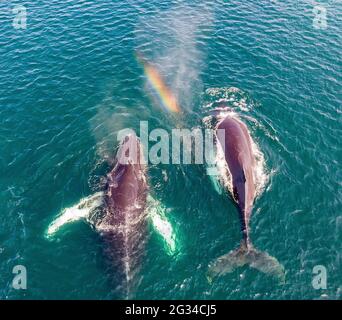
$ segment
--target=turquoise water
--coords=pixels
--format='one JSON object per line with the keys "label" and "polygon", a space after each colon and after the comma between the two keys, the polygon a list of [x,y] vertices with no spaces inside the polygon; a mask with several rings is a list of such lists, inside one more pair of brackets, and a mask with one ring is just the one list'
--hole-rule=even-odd
{"label": "turquoise water", "polygon": [[[127,126],[138,130],[140,120],[148,120],[150,128],[200,127],[206,101],[205,89],[213,87],[238,87],[248,107],[237,112],[249,117],[244,119],[264,156],[268,181],[263,192],[256,201],[250,226],[252,240],[256,247],[276,257],[286,268],[286,283],[282,285],[253,269],[244,267],[209,284],[205,276],[209,262],[237,246],[240,240],[239,222],[236,208],[227,194],[218,194],[202,165],[150,165],[149,170],[150,185],[155,197],[167,208],[167,216],[176,234],[176,251],[171,255],[150,222],[144,259],[138,276],[140,280],[132,297],[140,299],[295,299],[341,298],[342,199],[341,194],[341,94],[342,4],[338,1],[319,1],[327,8],[328,24],[326,29],[314,29],[313,3],[309,1],[169,1],[0,1],[0,299],[110,299],[119,298],[111,282],[116,275],[106,262],[101,237],[83,221],[64,226],[52,241],[43,236],[49,224],[62,210],[75,204],[82,198],[101,190],[117,145],[116,133]],[[158,66],[169,85],[179,98],[184,114],[180,119],[165,112],[151,95],[143,70],[133,55],[137,49]],[[27,268],[27,290],[18,291],[12,288],[12,268],[19,263]],[[13,8],[17,3],[27,7],[27,28],[23,30],[12,28]],[[327,271],[327,289],[315,290],[311,283],[315,265],[324,265]]]}

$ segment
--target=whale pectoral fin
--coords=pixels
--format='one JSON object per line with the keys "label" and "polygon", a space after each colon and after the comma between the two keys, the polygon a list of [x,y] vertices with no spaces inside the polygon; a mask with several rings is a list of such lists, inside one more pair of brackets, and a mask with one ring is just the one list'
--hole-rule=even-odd
{"label": "whale pectoral fin", "polygon": [[245,173],[243,169],[241,169],[241,170],[237,176],[235,178],[234,176],[233,187],[233,197],[236,202],[240,201],[239,200],[238,185],[241,191],[241,187],[245,184],[246,180]]}
{"label": "whale pectoral fin", "polygon": [[241,175],[240,180],[243,184],[244,183],[246,182],[245,170],[243,168],[241,171]]}
{"label": "whale pectoral fin", "polygon": [[234,185],[233,190],[233,197],[236,202],[238,202],[238,194],[237,189]]}
{"label": "whale pectoral fin", "polygon": [[50,223],[46,232],[45,237],[49,238],[55,234],[61,227],[67,224],[83,219],[85,219],[90,222],[89,218],[94,209],[102,205],[103,201],[103,196],[104,196],[103,192],[98,192],[93,195],[81,199],[80,202],[73,206],[68,208],[65,208],[57,218]]}
{"label": "whale pectoral fin", "polygon": [[244,184],[246,182],[246,178],[244,169],[240,169],[237,174],[235,178],[234,176],[234,184],[240,184],[238,183]]}
{"label": "whale pectoral fin", "polygon": [[149,194],[147,199],[148,203],[148,215],[154,230],[158,233],[161,238],[163,239],[167,254],[171,255],[175,253],[176,249],[176,234],[173,227],[171,223],[167,217],[167,208],[157,200],[150,195]]}

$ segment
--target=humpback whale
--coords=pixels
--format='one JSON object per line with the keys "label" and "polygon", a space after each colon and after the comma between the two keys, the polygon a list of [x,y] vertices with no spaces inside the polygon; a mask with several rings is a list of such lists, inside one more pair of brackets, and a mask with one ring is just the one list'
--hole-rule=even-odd
{"label": "humpback whale", "polygon": [[[240,119],[228,113],[223,119],[217,119],[216,129],[216,142],[218,146],[223,152],[223,157],[232,187],[230,191],[235,202],[238,210],[240,221],[242,236],[241,244],[238,248],[220,257],[211,263],[210,262],[207,276],[210,281],[217,276],[232,272],[238,267],[248,265],[262,272],[273,275],[283,283],[285,280],[284,268],[276,259],[265,252],[262,252],[254,248],[249,235],[249,223],[256,195],[255,176],[255,169],[256,163],[253,153],[252,140],[247,127]],[[223,108],[219,108],[213,113],[216,117],[219,111]],[[220,134],[217,133],[220,129]]]}
{"label": "humpback whale", "polygon": [[147,224],[149,220],[151,225],[163,240],[166,253],[172,256],[176,251],[176,235],[172,225],[168,220],[167,208],[152,196],[149,192],[147,173],[147,166],[144,160],[141,142],[132,130],[121,142],[115,157],[113,169],[107,175],[105,190],[96,193],[82,199],[76,204],[63,210],[61,214],[50,224],[45,234],[46,238],[52,240],[58,231],[67,224],[83,219],[90,223],[99,234],[104,241],[104,252],[111,268],[116,272],[115,281],[120,293],[126,292],[126,297],[130,296],[137,283],[136,275],[139,269],[144,252],[144,248],[147,232]]}
{"label": "humpback whale", "polygon": [[[144,161],[141,142],[132,131],[124,137],[118,149],[114,162],[113,168],[107,175],[106,189],[84,198],[77,204],[64,210],[48,227],[46,237],[51,238],[65,224],[85,218],[99,233],[104,243],[104,253],[111,270],[115,271],[115,278],[112,279],[117,291],[129,298],[136,283],[137,278],[135,276],[139,270],[141,259],[144,252],[144,247],[147,230],[147,195],[148,191],[147,174],[147,166]],[[100,215],[93,212],[100,207]],[[154,200],[153,204],[158,205],[158,201]]]}

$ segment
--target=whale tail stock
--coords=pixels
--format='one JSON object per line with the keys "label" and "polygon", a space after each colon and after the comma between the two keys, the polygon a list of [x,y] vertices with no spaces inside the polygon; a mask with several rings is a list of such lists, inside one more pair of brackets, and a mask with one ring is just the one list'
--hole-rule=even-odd
{"label": "whale tail stock", "polygon": [[250,244],[247,246],[245,240],[242,240],[240,246],[236,249],[220,257],[211,263],[208,270],[207,277],[208,281],[211,283],[213,278],[224,274],[233,272],[237,268],[242,266],[247,265],[260,271],[264,273],[272,276],[279,280],[280,283],[285,284],[285,274],[284,267],[280,264],[276,258],[269,255],[268,253],[260,251],[256,249]]}

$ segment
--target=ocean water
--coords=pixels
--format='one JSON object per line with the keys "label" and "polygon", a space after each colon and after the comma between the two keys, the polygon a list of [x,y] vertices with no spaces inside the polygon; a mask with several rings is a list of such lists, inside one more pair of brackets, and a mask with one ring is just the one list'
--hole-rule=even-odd
{"label": "ocean water", "polygon": [[[245,122],[263,157],[265,182],[264,188],[256,200],[250,225],[252,241],[256,247],[276,257],[286,269],[286,281],[283,285],[268,276],[246,266],[208,283],[205,276],[209,262],[239,245],[241,237],[237,210],[228,194],[217,192],[203,165],[150,165],[148,172],[152,195],[163,208],[163,216],[173,233],[172,251],[157,231],[160,219],[148,224],[145,252],[132,298],[143,299],[341,299],[342,289],[341,251],[342,231],[341,159],[342,5],[340,1],[271,0],[249,1],[132,1],[20,0],[0,1],[0,299],[121,299],[112,284],[117,275],[106,261],[101,236],[82,220],[65,226],[51,239],[46,238],[47,227],[63,210],[77,204],[81,199],[103,190],[105,174],[110,170],[117,145],[116,132],[129,127],[139,131],[139,121],[148,121],[150,129],[201,128],[210,102],[227,97]],[[183,114],[177,117],[165,111],[153,93],[135,56],[137,50],[158,67],[166,82],[178,98]],[[17,290],[12,287],[13,269],[18,264],[27,268],[27,290]],[[27,29],[14,29],[12,8],[23,4],[27,11]],[[315,289],[312,284],[313,268],[318,265],[325,266],[327,277],[326,289]],[[327,9],[327,27],[316,28],[314,6],[319,4]],[[230,87],[239,88],[239,94],[231,95]],[[218,88],[213,96],[207,88]]]}

